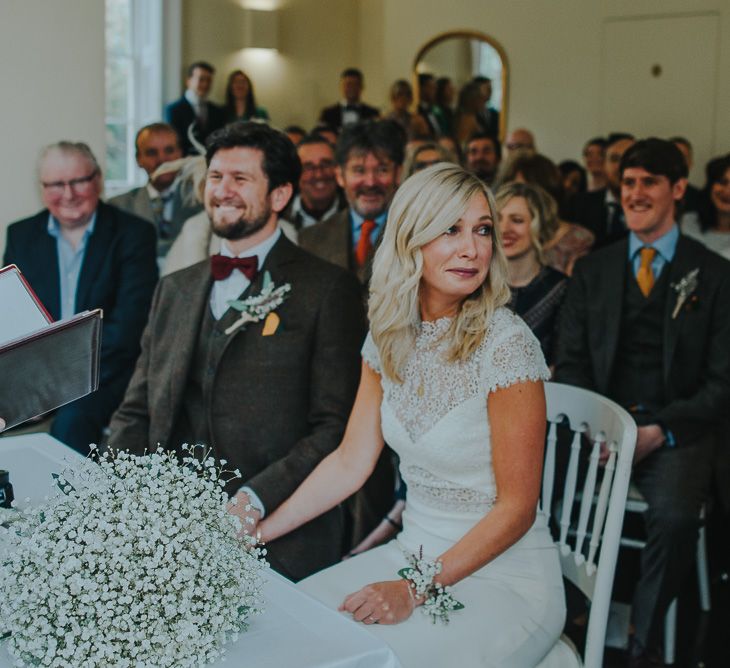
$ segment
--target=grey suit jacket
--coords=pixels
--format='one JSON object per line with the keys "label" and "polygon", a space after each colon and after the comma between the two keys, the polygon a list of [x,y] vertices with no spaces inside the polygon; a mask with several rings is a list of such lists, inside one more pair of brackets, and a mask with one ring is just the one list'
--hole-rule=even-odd
{"label": "grey suit jacket", "polygon": [[[264,322],[252,323],[230,335],[210,370],[213,375],[208,421],[213,450],[226,455],[229,470],[240,469],[243,477],[234,486],[250,485],[270,513],[287,499],[324,456],[336,448],[342,438],[359,380],[360,348],[366,331],[365,316],[356,279],[348,273],[306,253],[282,236],[271,250],[259,275],[246,294],[256,294],[260,291],[263,271],[268,270],[275,285],[291,284],[291,294],[277,310],[281,322],[272,336],[262,336]],[[109,446],[139,452],[158,443],[175,450],[181,444],[169,442],[181,408],[204,312],[208,308],[212,282],[208,260],[164,277],[158,286],[142,342],[142,352],[123,402],[111,420]],[[342,527],[339,512],[330,512],[266,546],[280,570],[290,577],[300,578],[336,561],[341,553]]]}
{"label": "grey suit jacket", "polygon": [[[175,188],[172,207],[173,213],[171,223],[171,235],[169,239],[161,239],[158,228],[158,257],[164,257],[187,219],[197,214],[203,209],[202,204],[189,204],[183,201],[178,188]],[[148,191],[146,186],[142,186],[109,199],[109,203],[152,223],[157,227],[155,218]]]}
{"label": "grey suit jacket", "polygon": [[347,269],[355,273],[362,284],[367,285],[372,272],[372,261],[377,242],[362,267],[358,267],[354,259],[350,215],[349,207],[336,213],[329,218],[314,225],[300,230],[298,241],[300,247],[332,263]]}

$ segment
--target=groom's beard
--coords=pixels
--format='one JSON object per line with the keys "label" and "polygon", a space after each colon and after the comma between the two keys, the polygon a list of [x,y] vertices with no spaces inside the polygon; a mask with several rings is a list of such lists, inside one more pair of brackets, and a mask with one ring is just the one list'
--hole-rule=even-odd
{"label": "groom's beard", "polygon": [[[257,211],[253,208],[244,208],[242,213],[235,219],[222,214],[217,210],[218,200],[213,200],[208,215],[212,226],[213,232],[222,238],[230,240],[239,240],[251,236],[265,227],[271,216],[272,209],[267,199],[264,203],[261,210]],[[241,206],[241,200],[236,199],[225,203],[235,206]]]}

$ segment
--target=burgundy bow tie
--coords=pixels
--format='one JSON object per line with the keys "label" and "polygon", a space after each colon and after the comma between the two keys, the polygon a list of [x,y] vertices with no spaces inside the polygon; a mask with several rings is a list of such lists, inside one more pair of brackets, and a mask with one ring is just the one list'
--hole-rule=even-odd
{"label": "burgundy bow tie", "polygon": [[258,268],[258,257],[254,256],[238,258],[224,256],[220,254],[211,255],[211,273],[214,281],[223,280],[229,277],[234,269],[238,268],[246,277],[249,281],[253,281],[256,277]]}

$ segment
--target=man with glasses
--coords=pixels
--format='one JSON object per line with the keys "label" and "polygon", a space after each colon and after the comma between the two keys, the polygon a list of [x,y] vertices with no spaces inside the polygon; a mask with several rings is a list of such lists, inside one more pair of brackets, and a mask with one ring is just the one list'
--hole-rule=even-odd
{"label": "man with glasses", "polygon": [[98,443],[112,413],[121,401],[139,352],[139,343],[157,279],[155,230],[148,222],[101,202],[102,176],[96,159],[86,144],[63,141],[43,149],[39,164],[39,172],[42,200],[46,208],[38,214],[10,225],[8,229],[4,263],[18,266],[54,320],[66,319],[81,311],[99,308],[104,309],[99,390],[59,409],[53,419],[50,434],[86,455],[90,442]]}
{"label": "man with glasses", "polygon": [[299,183],[299,192],[292,199],[281,217],[292,223],[297,230],[309,227],[332,216],[344,207],[346,203],[339,190],[335,175],[335,149],[327,140],[315,133],[303,138],[297,145],[297,152],[302,164],[302,171]]}

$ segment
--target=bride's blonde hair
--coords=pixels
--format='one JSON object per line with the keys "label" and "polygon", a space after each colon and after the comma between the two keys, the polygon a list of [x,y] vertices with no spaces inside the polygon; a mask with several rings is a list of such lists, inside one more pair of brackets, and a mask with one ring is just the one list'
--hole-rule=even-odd
{"label": "bride's blonde hair", "polygon": [[495,309],[509,301],[510,295],[507,279],[507,267],[498,230],[494,198],[485,184],[469,172],[453,164],[439,163],[411,176],[398,188],[391,205],[382,239],[374,258],[372,279],[370,283],[369,316],[371,333],[378,349],[383,372],[393,381],[402,382],[403,367],[413,347],[420,324],[419,292],[423,266],[422,247],[437,238],[462,218],[475,195],[482,194],[486,199],[493,217],[492,236],[493,246],[491,263],[484,283],[464,300],[446,335],[450,343],[446,360],[454,361],[467,359],[482,342]]}

